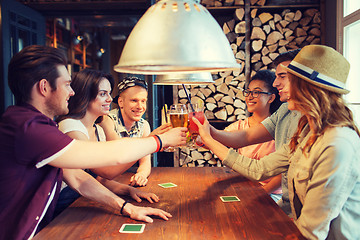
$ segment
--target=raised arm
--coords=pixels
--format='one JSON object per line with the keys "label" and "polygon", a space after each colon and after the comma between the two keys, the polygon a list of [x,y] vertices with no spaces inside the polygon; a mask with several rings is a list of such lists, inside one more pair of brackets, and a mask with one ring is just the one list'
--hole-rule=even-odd
{"label": "raised arm", "polygon": [[157,128],[155,129],[149,134],[147,135],[158,135],[166,132],[172,128],[172,127],[171,123],[166,123],[164,124],[163,124]]}
{"label": "raised arm", "polygon": [[[143,157],[156,151],[158,147],[158,144],[154,137],[147,137],[145,138],[127,138],[106,142],[91,142],[78,140],[74,140],[65,148],[54,156],[53,156],[46,160],[49,162],[44,161],[44,164],[49,164],[56,167],[63,168],[94,168],[108,166],[116,166],[114,165],[133,163]],[[185,145],[187,128],[184,127],[180,128],[175,128],[159,136],[162,142],[163,147],[172,146]]]}
{"label": "raised arm", "polygon": [[214,127],[210,125],[210,132],[213,139],[217,141],[226,146],[233,148],[239,148],[254,144],[266,142],[274,139],[267,130],[262,124],[258,124],[258,125],[242,130],[228,132],[228,131],[219,130]]}
{"label": "raised arm", "polygon": [[210,133],[210,126],[208,121],[206,119],[203,125],[195,118],[192,120],[198,125],[199,129],[199,133],[204,144],[227,166],[238,172],[244,176],[252,180],[264,180],[268,178],[279,174],[287,170],[288,162],[288,157],[284,148],[284,152],[278,152],[272,153],[266,156],[259,160],[253,159],[248,158],[241,155],[233,149],[229,149],[225,146],[213,138]]}

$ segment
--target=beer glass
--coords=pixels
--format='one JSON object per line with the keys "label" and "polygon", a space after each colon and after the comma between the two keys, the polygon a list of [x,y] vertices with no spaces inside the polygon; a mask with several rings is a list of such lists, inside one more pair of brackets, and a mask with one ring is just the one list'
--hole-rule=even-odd
{"label": "beer glass", "polygon": [[[172,125],[172,127],[187,127],[188,125],[188,110],[186,104],[175,104],[171,105],[168,111],[169,118]],[[169,147],[165,149],[164,150],[164,151],[169,152],[174,152],[176,148],[174,147]]]}
{"label": "beer glass", "polygon": [[188,110],[186,105],[184,104],[173,104],[172,106],[171,104],[169,111],[170,121],[173,127],[187,127],[188,123]]}

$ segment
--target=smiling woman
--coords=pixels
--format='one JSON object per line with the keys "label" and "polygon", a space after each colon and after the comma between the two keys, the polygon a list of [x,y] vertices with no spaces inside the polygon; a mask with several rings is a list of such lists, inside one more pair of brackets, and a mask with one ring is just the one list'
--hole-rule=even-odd
{"label": "smiling woman", "polygon": [[[89,141],[107,141],[103,130],[96,122],[101,120],[102,116],[108,114],[110,109],[110,105],[112,101],[111,94],[114,85],[114,81],[111,75],[103,73],[104,72],[88,69],[87,69],[75,74],[71,82],[71,86],[75,92],[75,95],[70,98],[68,106],[69,110],[68,114],[58,117],[59,129],[70,137],[74,139]],[[63,183],[63,185],[55,211],[54,215],[56,216],[80,196],[79,194]],[[127,166],[120,166],[114,168],[121,168],[121,171],[125,171]],[[64,171],[64,178],[66,178],[66,171]]]}
{"label": "smiling woman", "polygon": [[[251,115],[248,119],[238,121],[225,128],[226,131],[236,131],[246,129],[259,124],[266,118],[278,109],[281,104],[280,97],[276,88],[272,86],[275,79],[275,73],[269,70],[260,70],[251,79],[247,87],[242,91],[245,98],[247,110]],[[256,144],[237,149],[239,153],[248,157],[259,160],[270,153],[275,151],[275,143],[273,139],[272,141]],[[281,197],[282,193],[280,185],[281,185],[281,175],[279,175],[261,182],[260,183],[268,194],[272,197],[274,201],[278,201]]]}
{"label": "smiling woman", "polygon": [[[99,71],[86,69],[74,75],[71,85],[76,94],[69,99],[69,113],[58,118],[59,124],[59,129],[73,139],[89,141],[102,141],[110,140],[105,134],[104,130],[98,123],[103,120],[103,116],[109,114],[110,106],[112,99],[111,94],[114,84],[112,76]],[[140,197],[146,197],[150,202],[159,200],[155,194],[146,193],[126,185],[111,180],[113,177],[121,174],[129,168],[133,163],[116,166],[106,167],[84,170],[95,177],[99,182],[112,191],[117,194],[131,193],[135,200],[140,201]],[[55,211],[55,216],[57,215],[81,195],[72,189],[64,183]],[[68,170],[64,169],[64,179],[67,180]],[[131,88],[125,91],[133,89]]]}
{"label": "smiling woman", "polygon": [[72,78],[71,86],[75,92],[75,95],[70,98],[69,103],[69,112],[67,115],[58,117],[57,121],[59,122],[65,119],[71,118],[84,121],[87,119],[91,120],[89,124],[88,129],[92,129],[95,121],[98,117],[108,113],[102,113],[90,114],[89,109],[95,103],[102,100],[108,105],[111,103],[112,99],[110,96],[114,85],[114,81],[112,76],[99,71],[88,69],[86,69],[74,75],[73,80]]}

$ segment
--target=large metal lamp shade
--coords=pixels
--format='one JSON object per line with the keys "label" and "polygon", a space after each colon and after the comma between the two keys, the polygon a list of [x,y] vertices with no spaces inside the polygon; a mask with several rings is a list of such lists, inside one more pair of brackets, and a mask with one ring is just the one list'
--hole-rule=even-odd
{"label": "large metal lamp shade", "polygon": [[115,71],[127,73],[146,74],[163,74],[175,72],[198,72],[202,71],[215,72],[237,69],[241,66],[236,61],[227,39],[219,25],[205,7],[198,3],[192,0],[162,0],[151,6],[140,19],[130,34],[126,42],[118,64],[114,68]]}
{"label": "large metal lamp shade", "polygon": [[174,73],[163,75],[157,75],[155,81],[152,83],[155,85],[180,85],[184,84],[193,85],[203,85],[211,83],[215,83],[210,72],[199,72],[197,73]]}

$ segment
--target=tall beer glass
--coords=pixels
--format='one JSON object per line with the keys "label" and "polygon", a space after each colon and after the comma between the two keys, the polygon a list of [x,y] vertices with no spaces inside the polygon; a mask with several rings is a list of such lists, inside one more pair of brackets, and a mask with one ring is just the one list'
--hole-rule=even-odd
{"label": "tall beer glass", "polygon": [[[187,127],[188,125],[188,110],[186,104],[175,104],[171,105],[168,112],[171,124],[172,124],[172,127]],[[175,148],[171,147],[169,147],[164,150],[167,152],[171,152],[175,151]]]}

